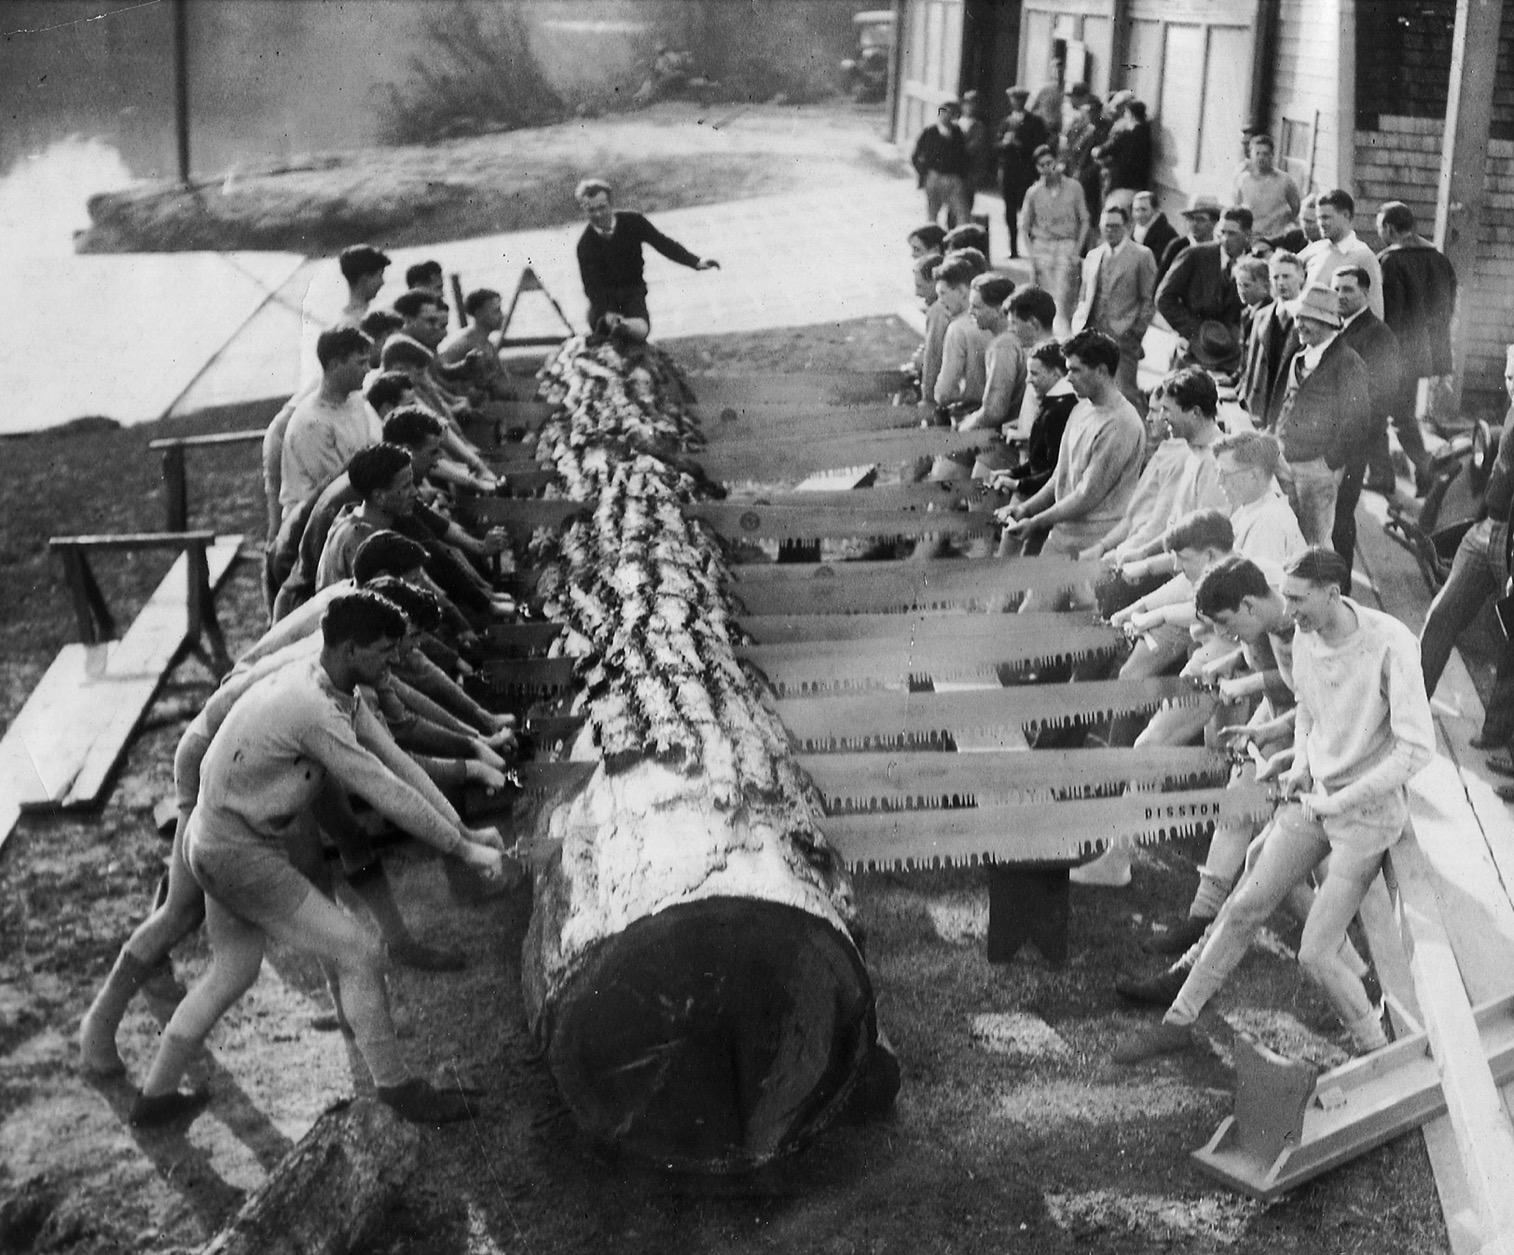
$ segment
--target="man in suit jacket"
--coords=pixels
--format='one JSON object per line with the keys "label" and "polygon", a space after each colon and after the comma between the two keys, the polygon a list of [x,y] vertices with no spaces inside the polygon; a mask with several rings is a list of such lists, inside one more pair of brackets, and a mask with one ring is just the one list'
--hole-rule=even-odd
{"label": "man in suit jacket", "polygon": [[1177,238],[1177,232],[1164,213],[1156,209],[1153,193],[1146,191],[1137,191],[1133,197],[1131,207],[1131,236],[1134,241],[1147,246],[1159,263],[1168,245]]}
{"label": "man in suit jacket", "polygon": [[1268,258],[1269,280],[1274,300],[1267,308],[1256,313],[1252,321],[1252,332],[1256,347],[1248,359],[1241,397],[1256,428],[1266,428],[1271,420],[1275,390],[1283,364],[1300,348],[1294,324],[1294,310],[1302,291],[1304,270],[1301,261],[1292,253],[1277,251]]}
{"label": "man in suit jacket", "polygon": [[1223,209],[1217,198],[1207,194],[1196,194],[1190,200],[1189,206],[1180,214],[1185,221],[1186,234],[1177,237],[1167,244],[1162,254],[1158,256],[1158,282],[1164,277],[1182,251],[1194,244],[1207,243],[1212,240]]}
{"label": "man in suit jacket", "polygon": [[1349,568],[1352,564],[1357,533],[1355,513],[1370,455],[1380,441],[1385,441],[1388,422],[1399,392],[1401,348],[1396,335],[1367,305],[1370,279],[1363,267],[1342,266],[1332,275],[1331,286],[1336,292],[1343,326],[1337,338],[1357,352],[1368,370],[1371,422],[1364,439],[1354,444],[1344,465],[1338,495],[1332,544]]}
{"label": "man in suit jacket", "polygon": [[1157,308],[1181,340],[1179,349],[1184,367],[1197,361],[1190,351],[1190,341],[1196,341],[1202,324],[1215,320],[1229,330],[1232,345],[1228,356],[1212,364],[1222,371],[1233,371],[1239,367],[1243,348],[1240,333],[1242,304],[1233,273],[1235,262],[1246,253],[1250,242],[1252,212],[1243,206],[1224,210],[1219,225],[1220,239],[1211,243],[1194,244],[1182,252],[1160,282],[1156,298]]}
{"label": "man in suit jacket", "polygon": [[1078,304],[1072,320],[1072,333],[1095,329],[1113,338],[1120,349],[1120,360],[1114,383],[1143,415],[1146,403],[1137,386],[1137,366],[1143,354],[1142,341],[1155,313],[1156,263],[1150,250],[1128,238],[1129,211],[1113,205],[1106,208],[1099,222],[1103,242],[1084,259]]}
{"label": "man in suit jacket", "polygon": [[1284,363],[1272,400],[1272,419],[1288,469],[1287,489],[1305,539],[1312,546],[1331,547],[1340,476],[1353,448],[1363,442],[1371,423],[1371,398],[1366,366],[1359,355],[1337,335],[1342,323],[1334,290],[1313,284],[1304,291],[1294,318],[1300,348]]}

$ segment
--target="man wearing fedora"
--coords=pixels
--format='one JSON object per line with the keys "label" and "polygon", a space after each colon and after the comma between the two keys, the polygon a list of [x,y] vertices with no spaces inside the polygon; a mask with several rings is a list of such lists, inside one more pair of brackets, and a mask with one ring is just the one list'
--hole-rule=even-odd
{"label": "man wearing fedora", "polygon": [[1164,253],[1158,260],[1158,277],[1159,283],[1184,250],[1193,245],[1212,242],[1223,209],[1216,196],[1206,194],[1195,194],[1190,200],[1188,207],[1181,212],[1187,230],[1185,235],[1179,236],[1168,245]]}
{"label": "man wearing fedora", "polygon": [[1219,222],[1219,240],[1189,246],[1178,256],[1159,284],[1156,299],[1157,308],[1180,339],[1177,365],[1197,364],[1205,369],[1229,374],[1237,371],[1242,358],[1241,319],[1243,306],[1234,275],[1235,263],[1245,255],[1250,245],[1252,218],[1250,209],[1235,207],[1223,211]]}
{"label": "man wearing fedora", "polygon": [[1074,335],[1086,329],[1103,332],[1118,344],[1121,356],[1114,383],[1142,415],[1146,403],[1137,386],[1137,368],[1143,353],[1142,341],[1155,313],[1156,264],[1150,250],[1128,238],[1128,210],[1113,204],[1104,210],[1099,224],[1103,242],[1084,258],[1078,305],[1071,324]]}
{"label": "man wearing fedora", "polygon": [[1342,324],[1336,292],[1326,286],[1310,285],[1302,294],[1294,318],[1299,347],[1283,365],[1273,397],[1270,426],[1279,437],[1286,466],[1287,490],[1307,543],[1327,548],[1332,545],[1336,503],[1341,475],[1354,447],[1365,445],[1371,425],[1371,392],[1366,367],[1358,353],[1337,336]]}
{"label": "man wearing fedora", "polygon": [[1040,148],[1049,143],[1050,133],[1043,118],[1028,109],[1029,91],[1021,85],[1007,89],[1010,110],[1000,126],[996,143],[1001,159],[1001,185],[1010,246],[1010,257],[1019,258],[1018,219],[1026,194],[1038,178],[1035,155]]}
{"label": "man wearing fedora", "polygon": [[1399,388],[1401,349],[1396,335],[1368,306],[1370,278],[1361,267],[1350,265],[1337,268],[1330,283],[1337,296],[1343,326],[1337,338],[1357,352],[1367,368],[1372,421],[1365,440],[1352,446],[1343,469],[1332,536],[1335,550],[1345,561],[1349,570],[1352,565],[1357,534],[1355,514],[1371,454],[1379,442],[1385,442],[1387,429]]}
{"label": "man wearing fedora", "polygon": [[967,140],[957,124],[962,110],[956,101],[950,99],[939,106],[935,123],[921,132],[912,153],[911,163],[917,174],[920,186],[926,193],[927,219],[934,223],[945,206],[948,228],[971,221],[969,187],[969,153]]}

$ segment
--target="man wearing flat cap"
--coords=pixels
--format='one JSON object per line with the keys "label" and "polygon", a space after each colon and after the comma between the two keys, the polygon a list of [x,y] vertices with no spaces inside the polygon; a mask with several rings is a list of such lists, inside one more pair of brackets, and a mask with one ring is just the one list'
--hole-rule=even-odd
{"label": "man wearing flat cap", "polygon": [[1302,294],[1294,319],[1299,348],[1283,365],[1274,394],[1270,425],[1278,435],[1287,469],[1287,490],[1307,544],[1332,548],[1337,497],[1343,471],[1355,448],[1366,447],[1372,424],[1371,391],[1367,369],[1360,355],[1338,335],[1343,322],[1336,292],[1322,285],[1309,285]]}
{"label": "man wearing flat cap", "polygon": [[1049,142],[1050,134],[1043,118],[1028,109],[1029,91],[1021,85],[1007,90],[1010,111],[1000,125],[997,142],[1001,160],[1001,182],[1010,246],[1010,257],[1019,258],[1018,218],[1026,193],[1039,177],[1035,160],[1035,151]]}
{"label": "man wearing flat cap", "polygon": [[918,138],[911,157],[911,163],[917,174],[920,187],[925,191],[927,219],[935,223],[944,205],[947,212],[947,227],[951,228],[971,221],[969,184],[970,160],[967,141],[957,123],[962,111],[955,100],[947,100],[939,106],[935,124],[925,129]]}
{"label": "man wearing flat cap", "polygon": [[[1253,217],[1249,208],[1233,207],[1224,211],[1219,227],[1220,239],[1190,246],[1179,255],[1158,286],[1156,298],[1157,309],[1180,338],[1181,365],[1197,364],[1198,360],[1190,351],[1204,323],[1214,323],[1206,349],[1211,359],[1200,364],[1232,374],[1240,367],[1242,306],[1233,268],[1249,247]],[[1212,360],[1218,340],[1224,335],[1228,346],[1217,363]]]}

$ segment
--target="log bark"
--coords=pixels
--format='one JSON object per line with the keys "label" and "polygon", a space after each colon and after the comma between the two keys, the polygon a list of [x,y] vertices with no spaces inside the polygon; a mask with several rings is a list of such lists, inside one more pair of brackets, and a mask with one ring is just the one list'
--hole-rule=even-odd
{"label": "log bark", "polygon": [[683,515],[678,502],[703,490],[680,466],[700,435],[679,401],[685,387],[666,359],[650,346],[629,356],[572,341],[543,374],[548,397],[562,406],[543,427],[537,456],[562,476],[564,493],[594,510],[535,551],[547,567],[536,585],[548,617],[565,620],[578,644],[586,724],[572,755],[601,764],[577,798],[549,815],[547,835],[561,846],[537,878],[535,907],[523,954],[523,990],[530,1024],[571,1109],[586,1132],[644,1161],[678,1170],[723,1172],[753,1169],[797,1147],[847,1110],[892,1098],[897,1071],[872,1066],[880,1054],[872,991],[854,934],[856,913],[848,874],[820,835],[821,800],[794,760],[791,741],[732,652],[732,610],[715,541]]}
{"label": "log bark", "polygon": [[539,877],[522,972],[528,1015],[563,1094],[585,1132],[645,1161],[670,1169],[719,1172],[752,1170],[797,1148],[844,1112],[869,1067],[878,1040],[871,984],[851,932],[833,904],[837,884],[779,832],[697,803],[687,779],[652,762],[613,776],[600,773],[570,806],[552,815],[550,832],[563,846]]}
{"label": "log bark", "polygon": [[324,1113],[246,1202],[226,1228],[201,1250],[201,1255],[342,1255],[361,1248],[416,1167],[420,1144],[420,1132],[373,1098],[340,1103]]}

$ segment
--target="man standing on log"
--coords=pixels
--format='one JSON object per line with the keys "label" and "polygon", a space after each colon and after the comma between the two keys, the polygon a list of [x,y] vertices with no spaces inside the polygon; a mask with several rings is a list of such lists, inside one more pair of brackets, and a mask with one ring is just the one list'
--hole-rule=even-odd
{"label": "man standing on log", "polygon": [[499,833],[469,830],[416,766],[383,735],[357,687],[381,682],[408,629],[403,613],[378,595],[359,591],[333,602],[322,622],[323,649],[309,664],[285,668],[250,689],[230,711],[202,761],[199,795],[185,834],[185,860],[206,895],[206,925],[213,953],[212,966],[174,1011],[130,1117],[136,1126],[160,1125],[195,1113],[209,1100],[205,1091],[179,1092],[179,1080],[215,1024],[256,980],[268,941],[276,940],[314,954],[339,972],[339,1003],[383,1101],[414,1122],[446,1123],[471,1114],[464,1095],[443,1092],[414,1077],[400,1055],[383,985],[384,952],[379,939],[315,886],[325,873],[310,811],[329,779],[358,794],[395,825],[496,880],[503,872]]}
{"label": "man standing on log", "polygon": [[[1192,970],[1160,1025],[1123,1039],[1113,1052],[1116,1062],[1136,1063],[1192,1046],[1194,1021],[1244,955],[1252,937],[1286,896],[1328,855],[1329,867],[1310,910],[1299,947],[1299,964],[1321,985],[1350,1034],[1353,1050],[1362,1055],[1387,1045],[1379,1008],[1372,1007],[1360,978],[1340,955],[1348,926],[1382,864],[1384,854],[1399,841],[1408,819],[1407,783],[1434,755],[1435,735],[1413,634],[1393,617],[1359,605],[1341,592],[1348,577],[1344,562],[1332,551],[1317,548],[1306,551],[1289,569],[1282,593],[1295,626],[1293,676],[1297,702],[1291,765],[1279,780],[1285,800],[1265,833],[1254,865],[1223,908]],[[1257,778],[1276,773],[1281,761],[1275,758]]]}
{"label": "man standing on log", "polygon": [[579,184],[574,195],[588,222],[576,250],[584,290],[589,302],[588,318],[591,334],[601,334],[632,343],[646,342],[650,329],[642,245],[647,244],[669,259],[697,271],[720,268],[716,260],[697,256],[653,227],[643,214],[613,208],[613,188],[603,180],[587,179]]}

